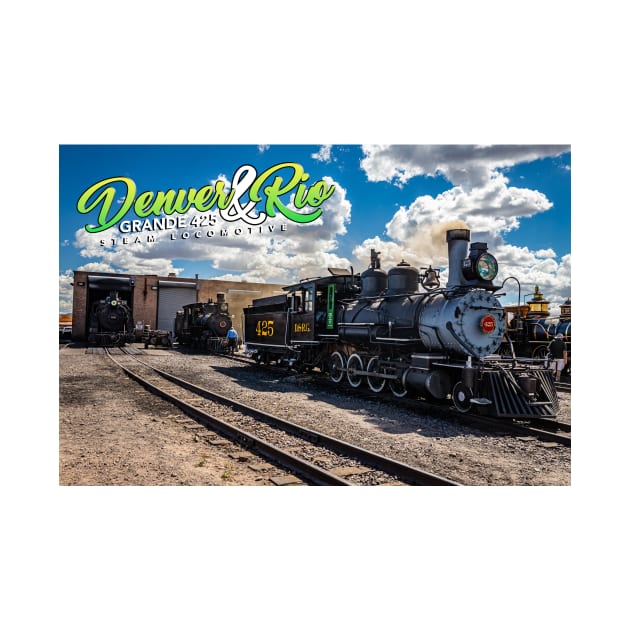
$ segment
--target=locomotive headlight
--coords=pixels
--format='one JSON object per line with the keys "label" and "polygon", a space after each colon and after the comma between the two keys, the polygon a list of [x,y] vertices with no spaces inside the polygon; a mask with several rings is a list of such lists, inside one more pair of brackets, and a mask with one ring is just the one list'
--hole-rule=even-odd
{"label": "locomotive headlight", "polygon": [[225,303],[221,303],[220,307],[219,308],[220,312],[227,312],[228,308],[228,305]]}
{"label": "locomotive headlight", "polygon": [[494,256],[486,252],[481,254],[477,260],[475,266],[477,275],[481,280],[492,281],[496,276],[498,272],[498,264]]}
{"label": "locomotive headlight", "polygon": [[115,307],[115,305],[116,307],[118,302],[116,300],[112,300],[111,302],[111,306]]}

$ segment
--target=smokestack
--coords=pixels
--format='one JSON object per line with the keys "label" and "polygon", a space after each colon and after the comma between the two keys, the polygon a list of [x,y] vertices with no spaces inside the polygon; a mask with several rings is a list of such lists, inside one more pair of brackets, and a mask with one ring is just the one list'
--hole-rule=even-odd
{"label": "smokestack", "polygon": [[448,244],[449,272],[449,277],[446,289],[465,284],[465,280],[462,274],[462,261],[466,259],[468,255],[468,244],[470,240],[470,230],[466,229],[454,229],[446,231],[446,240]]}
{"label": "smokestack", "polygon": [[217,303],[220,304],[225,302],[225,293],[217,293]]}

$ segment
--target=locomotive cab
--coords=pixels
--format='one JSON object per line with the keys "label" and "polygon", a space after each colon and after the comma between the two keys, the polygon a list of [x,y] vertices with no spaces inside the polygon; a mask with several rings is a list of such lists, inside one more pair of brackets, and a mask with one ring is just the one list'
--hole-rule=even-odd
{"label": "locomotive cab", "polygon": [[289,317],[290,321],[289,330],[289,337],[293,342],[312,341],[327,335],[336,335],[340,300],[354,298],[359,290],[358,283],[358,277],[345,270],[328,269],[334,275],[303,282],[284,288],[289,294]]}
{"label": "locomotive cab", "polygon": [[308,364],[310,358],[309,347],[316,348],[324,341],[337,339],[337,329],[338,315],[341,308],[340,300],[349,299],[356,296],[359,290],[359,277],[346,270],[328,269],[332,275],[320,278],[304,280],[296,284],[285,287],[286,295],[254,300],[251,307],[244,309],[244,340],[249,350],[253,351],[257,359],[267,361],[271,359],[286,360],[291,364],[298,358]]}

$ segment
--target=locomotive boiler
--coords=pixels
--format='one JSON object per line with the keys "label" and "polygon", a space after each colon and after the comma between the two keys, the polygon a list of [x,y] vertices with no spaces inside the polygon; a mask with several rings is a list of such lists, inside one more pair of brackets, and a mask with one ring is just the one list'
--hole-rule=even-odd
{"label": "locomotive boiler", "polygon": [[359,276],[346,270],[329,269],[330,276],[307,280],[284,288],[287,295],[256,300],[244,312],[244,336],[247,347],[260,362],[276,361],[302,369],[321,368],[336,384],[345,380],[356,389],[364,384],[377,394],[387,388],[399,398],[411,391],[424,398],[450,402],[460,411],[476,410],[500,417],[554,416],[559,405],[550,372],[542,364],[503,359],[497,354],[506,330],[505,312],[495,293],[500,288],[492,284],[499,270],[497,262],[484,243],[470,243],[470,231],[465,228],[447,231],[449,278],[446,287],[440,288],[439,270],[428,267],[420,271],[403,261],[387,273],[381,269],[378,253],[373,250],[369,268]]}
{"label": "locomotive boiler", "polygon": [[175,322],[175,335],[180,345],[207,350],[213,352],[224,352],[226,348],[226,334],[232,325],[232,321],[229,315],[229,306],[223,293],[218,293],[216,303],[211,299],[204,303],[194,303],[183,306],[182,310],[177,312]]}
{"label": "locomotive boiler", "polygon": [[126,301],[121,299],[116,291],[112,291],[109,296],[93,304],[90,313],[88,328],[88,343],[104,346],[121,346],[133,342],[135,338],[133,324],[132,312]]}

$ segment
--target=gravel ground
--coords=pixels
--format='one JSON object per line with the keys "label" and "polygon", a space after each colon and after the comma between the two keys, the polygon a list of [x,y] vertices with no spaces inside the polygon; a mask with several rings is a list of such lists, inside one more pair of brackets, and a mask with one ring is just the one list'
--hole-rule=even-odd
{"label": "gravel ground", "polygon": [[[526,437],[511,437],[491,434],[450,421],[394,408],[387,404],[312,388],[309,377],[297,375],[281,377],[235,363],[226,358],[207,355],[187,355],[174,350],[148,349],[144,357],[152,364],[197,384],[219,389],[225,395],[322,432],[467,485],[570,486],[571,448]],[[124,377],[105,355],[86,353],[86,348],[65,346],[60,354],[59,484],[68,485],[269,485],[283,479],[283,473],[206,430],[196,430],[193,423],[171,404],[155,398],[136,383]],[[570,395],[561,393],[561,420],[570,422]]]}

